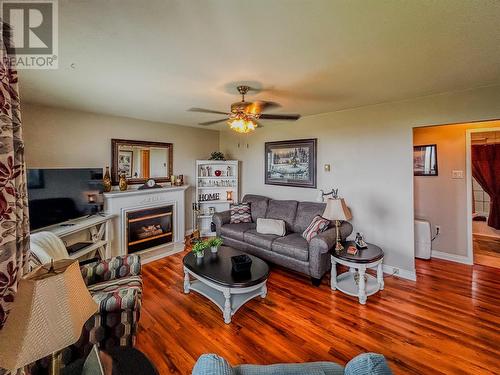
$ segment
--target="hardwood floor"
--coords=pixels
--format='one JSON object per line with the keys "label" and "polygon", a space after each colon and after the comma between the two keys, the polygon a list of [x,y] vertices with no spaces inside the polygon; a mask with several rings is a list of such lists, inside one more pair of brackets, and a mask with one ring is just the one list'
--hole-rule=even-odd
{"label": "hardwood floor", "polygon": [[477,264],[493,267],[500,268],[500,238],[494,238],[486,236],[474,235],[473,238],[473,245],[474,263]]}
{"label": "hardwood floor", "polygon": [[358,304],[357,299],[330,290],[326,278],[319,288],[311,286],[307,277],[274,267],[268,283],[268,294],[265,300],[258,298],[249,302],[238,311],[229,325],[223,323],[221,311],[210,301],[194,292],[183,294],[182,259],[185,253],[180,253],[143,266],[144,286],[143,306],[137,345],[155,364],[161,374],[190,374],[197,357],[203,353],[216,353],[226,358],[233,364],[291,362],[326,360],[344,364],[360,352],[376,352],[384,354],[396,374],[485,374],[500,373],[500,302],[499,297],[500,273],[498,269],[481,266],[468,266],[439,260],[417,261],[417,283],[389,276],[385,277],[385,290],[369,298],[365,306]]}

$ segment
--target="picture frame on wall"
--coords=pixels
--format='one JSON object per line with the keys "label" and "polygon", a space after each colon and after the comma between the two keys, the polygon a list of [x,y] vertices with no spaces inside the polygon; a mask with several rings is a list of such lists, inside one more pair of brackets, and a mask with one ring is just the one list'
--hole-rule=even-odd
{"label": "picture frame on wall", "polygon": [[437,146],[436,144],[430,144],[428,145],[420,145],[414,146],[413,159],[414,172],[414,176],[438,176]]}
{"label": "picture frame on wall", "polygon": [[124,174],[126,178],[132,178],[133,164],[133,151],[131,150],[119,150],[118,155],[118,171],[119,175]]}
{"label": "picture frame on wall", "polygon": [[265,184],[307,188],[316,188],[317,180],[317,138],[309,139],[289,140],[270,142],[265,142]]}

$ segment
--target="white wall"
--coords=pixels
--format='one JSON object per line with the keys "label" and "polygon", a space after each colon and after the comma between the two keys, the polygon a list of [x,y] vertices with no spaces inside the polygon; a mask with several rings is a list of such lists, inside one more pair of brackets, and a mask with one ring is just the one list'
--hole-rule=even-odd
{"label": "white wall", "polygon": [[[212,151],[219,150],[219,131],[195,128],[114,116],[110,116],[29,104],[22,104],[23,135],[25,143],[25,155],[28,168],[67,168],[102,167],[109,166],[111,162],[111,138],[165,142],[173,142],[173,164],[174,174],[184,174],[186,182],[194,186],[195,182],[195,159],[206,159]],[[194,188],[190,188],[186,194],[186,228],[191,228],[191,204],[194,198]]]}
{"label": "white wall", "polygon": [[[250,135],[241,136],[229,131],[222,131],[220,137],[221,151],[242,162],[242,192],[261,194],[280,199],[315,200],[317,190],[264,185],[264,142],[303,138],[318,138],[318,188],[328,189],[332,187],[338,188],[352,210],[354,217],[352,221],[355,229],[364,233],[368,241],[380,245],[386,252],[385,263],[414,273],[413,203],[413,181],[412,158],[413,140],[412,127],[500,118],[500,85],[477,89],[436,95],[392,103],[388,103],[305,117],[294,123],[264,122],[265,127]],[[325,163],[331,164],[333,170],[329,173],[322,171]]]}

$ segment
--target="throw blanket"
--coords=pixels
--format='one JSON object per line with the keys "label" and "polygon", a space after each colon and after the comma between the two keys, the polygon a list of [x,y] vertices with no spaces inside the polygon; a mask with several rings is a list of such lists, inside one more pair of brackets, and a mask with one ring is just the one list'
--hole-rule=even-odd
{"label": "throw blanket", "polygon": [[57,260],[70,258],[69,257],[67,250],[63,242],[58,236],[51,232],[45,231],[31,234],[30,239],[30,250],[33,258],[41,265],[46,264],[51,262],[51,259]]}

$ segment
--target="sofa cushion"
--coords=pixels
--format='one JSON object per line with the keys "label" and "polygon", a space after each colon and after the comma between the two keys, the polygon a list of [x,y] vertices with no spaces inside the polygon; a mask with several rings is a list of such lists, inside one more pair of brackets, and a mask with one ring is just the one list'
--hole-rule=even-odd
{"label": "sofa cushion", "polygon": [[244,232],[244,241],[249,244],[262,248],[269,250],[271,250],[271,247],[274,240],[281,237],[271,234],[262,234],[258,233],[254,228]]}
{"label": "sofa cushion", "polygon": [[257,218],[257,224],[256,231],[261,234],[274,234],[280,236],[284,236],[286,233],[285,221],[281,220],[275,219]]}
{"label": "sofa cushion", "polygon": [[350,360],[347,364],[345,368],[345,375],[392,375],[392,372],[387,363],[384,356],[379,354],[373,353],[363,353]]}
{"label": "sofa cushion", "polygon": [[313,219],[309,225],[304,231],[301,236],[306,239],[310,243],[311,239],[319,233],[324,231],[329,228],[328,227],[330,223],[330,221],[318,215],[313,218]]}
{"label": "sofa cushion", "polygon": [[319,215],[321,216],[324,211],[326,204],[324,203],[310,202],[299,202],[297,208],[297,214],[294,221],[293,232],[300,233],[304,232],[315,216]]}
{"label": "sofa cushion", "polygon": [[251,210],[250,205],[251,204],[245,203],[242,203],[238,204],[232,204],[230,210],[231,211],[230,222],[231,224],[244,223],[248,223],[252,221],[250,210]]}
{"label": "sofa cushion", "polygon": [[286,225],[287,232],[292,232],[297,209],[298,202],[294,200],[270,200],[267,208],[266,218],[275,219],[280,219],[285,221]]}
{"label": "sofa cushion", "polygon": [[250,203],[251,210],[251,214],[253,222],[256,222],[258,218],[265,218],[268,206],[269,198],[258,195],[252,195],[248,194],[244,196],[242,201],[246,203]]}
{"label": "sofa cushion", "polygon": [[220,231],[222,236],[242,241],[244,240],[243,233],[250,229],[255,229],[256,225],[255,223],[238,223],[236,224],[226,224],[222,226]]}
{"label": "sofa cushion", "polygon": [[299,233],[293,233],[284,237],[280,237],[275,240],[272,244],[272,250],[277,253],[296,259],[303,261],[308,261],[309,257],[309,245],[307,241]]}

